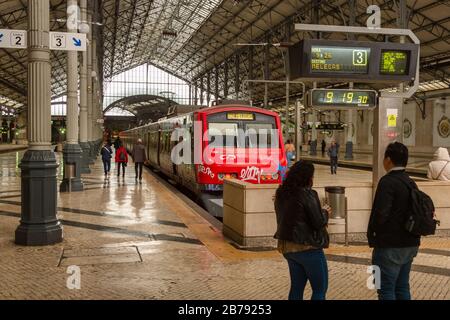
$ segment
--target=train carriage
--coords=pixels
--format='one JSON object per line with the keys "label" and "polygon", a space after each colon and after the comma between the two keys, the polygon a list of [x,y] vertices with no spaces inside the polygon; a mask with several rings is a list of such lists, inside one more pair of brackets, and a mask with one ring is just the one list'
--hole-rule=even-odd
{"label": "train carriage", "polygon": [[[129,130],[121,133],[121,137],[129,151],[138,138],[142,139],[148,154],[149,164],[180,184],[197,193],[221,191],[223,187],[223,179],[228,178],[234,178],[243,180],[253,183],[280,183],[285,172],[287,164],[282,136],[280,119],[277,113],[259,108],[236,104],[230,104],[201,109],[188,113]],[[182,164],[174,160],[182,158]]]}

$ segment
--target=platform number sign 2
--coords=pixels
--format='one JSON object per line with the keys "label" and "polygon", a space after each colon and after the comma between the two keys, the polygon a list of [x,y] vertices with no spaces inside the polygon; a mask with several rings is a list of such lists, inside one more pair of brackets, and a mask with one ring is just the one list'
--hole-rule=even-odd
{"label": "platform number sign 2", "polygon": [[14,43],[14,45],[19,46],[19,47],[23,45],[23,41],[24,41],[22,34],[15,34],[17,35],[13,35],[13,39],[12,40]]}
{"label": "platform number sign 2", "polygon": [[11,47],[22,48],[25,46],[26,46],[25,41],[25,33],[23,32],[11,32],[10,37]]}
{"label": "platform number sign 2", "polygon": [[24,49],[26,49],[27,45],[27,32],[24,30],[1,29],[0,29],[0,48]]}

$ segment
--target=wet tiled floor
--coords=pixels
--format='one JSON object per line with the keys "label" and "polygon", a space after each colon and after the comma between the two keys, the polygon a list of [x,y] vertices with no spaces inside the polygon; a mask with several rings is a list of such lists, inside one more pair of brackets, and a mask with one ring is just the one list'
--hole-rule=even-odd
{"label": "wet tiled floor", "polygon": [[[14,244],[14,232],[19,223],[20,211],[20,173],[18,166],[23,152],[0,154],[0,299],[286,299],[289,288],[289,278],[286,261],[275,251],[252,252],[238,250],[224,239],[219,228],[214,227],[196,211],[195,206],[184,200],[170,185],[146,169],[143,184],[135,184],[133,166],[129,166],[125,179],[114,176],[104,180],[101,164],[98,160],[92,167],[92,173],[84,176],[86,190],[82,192],[58,194],[58,215],[64,227],[64,242],[52,246],[38,247],[23,247]],[[330,282],[327,299],[376,299],[376,293],[366,287],[371,250],[363,244],[355,243],[348,248],[335,243],[327,251]],[[422,249],[414,264],[412,274],[412,294],[415,299],[450,299],[450,238],[431,238],[423,240]],[[80,289],[70,289],[71,268],[74,264],[81,271]],[[367,173],[343,169],[336,177],[359,179]],[[326,171],[326,167],[318,169],[318,174]],[[310,295],[309,287],[306,296]]]}

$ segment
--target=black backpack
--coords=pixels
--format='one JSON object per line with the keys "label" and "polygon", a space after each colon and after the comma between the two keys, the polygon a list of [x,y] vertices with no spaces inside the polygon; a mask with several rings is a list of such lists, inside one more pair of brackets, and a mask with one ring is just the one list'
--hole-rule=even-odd
{"label": "black backpack", "polygon": [[434,235],[436,230],[436,226],[440,224],[440,221],[434,218],[435,208],[432,199],[425,193],[421,191],[408,181],[408,182],[401,178],[400,180],[407,186],[410,191],[411,205],[411,212],[408,216],[406,220],[405,225],[406,230],[412,234],[417,236],[421,236]]}

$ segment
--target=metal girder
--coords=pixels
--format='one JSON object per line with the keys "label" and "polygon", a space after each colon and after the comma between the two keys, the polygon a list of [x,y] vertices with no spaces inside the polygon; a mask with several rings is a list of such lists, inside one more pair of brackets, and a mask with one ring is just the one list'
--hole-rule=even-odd
{"label": "metal girder", "polygon": [[[241,36],[240,35],[247,31],[250,28],[258,21],[267,14],[275,7],[279,5],[283,0],[278,0],[277,2],[269,7],[261,13],[254,19],[253,19],[251,23],[246,26],[240,33],[235,35],[230,39],[228,39],[228,43],[232,43],[237,39]],[[217,52],[224,48],[227,44],[223,44],[219,47],[214,49],[210,56],[217,54]],[[189,72],[190,73],[195,69],[197,69],[201,64],[202,63],[198,63],[195,67],[191,68]]]}
{"label": "metal girder", "polygon": [[[222,24],[220,28],[217,28],[217,29],[213,34],[209,36],[209,39],[208,39],[201,44],[197,49],[198,53],[199,52],[209,43],[209,41],[223,31],[223,28],[239,15],[242,11],[246,9],[248,7],[244,5],[246,4],[241,4],[241,8],[237,11],[234,13],[227,12],[229,15],[228,19]],[[194,52],[194,53],[186,57],[179,65],[183,65],[188,61],[192,59],[193,57],[197,52]],[[182,50],[186,48],[183,46]]]}
{"label": "metal girder", "polygon": [[120,1],[119,0],[115,0],[115,15],[116,19],[114,21],[114,27],[113,36],[112,47],[111,60],[110,71],[110,75],[112,75],[114,70],[114,63],[117,38],[117,33],[118,21],[119,17]]}
{"label": "metal girder", "polygon": [[[145,15],[142,20],[142,22],[139,27],[138,38],[139,39],[143,38],[142,37],[143,32],[147,23],[148,18],[153,4],[153,1],[148,1],[148,7],[146,11]],[[137,46],[135,46],[134,49],[132,56],[132,60],[134,60],[136,57]]]}
{"label": "metal girder", "polygon": [[24,89],[13,84],[0,78],[0,84],[20,94],[24,96],[26,96],[27,92]]}

